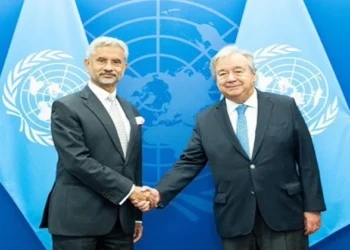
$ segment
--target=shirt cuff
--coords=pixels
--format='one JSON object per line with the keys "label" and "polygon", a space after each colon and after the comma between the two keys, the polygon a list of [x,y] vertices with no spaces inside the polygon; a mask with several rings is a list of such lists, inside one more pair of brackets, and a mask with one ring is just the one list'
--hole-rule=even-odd
{"label": "shirt cuff", "polygon": [[119,204],[120,205],[122,205],[129,197],[134,191],[135,190],[135,186],[134,184],[131,188],[131,189],[127,196],[125,197],[124,198]]}
{"label": "shirt cuff", "polygon": [[135,223],[142,224],[142,221],[135,221]]}

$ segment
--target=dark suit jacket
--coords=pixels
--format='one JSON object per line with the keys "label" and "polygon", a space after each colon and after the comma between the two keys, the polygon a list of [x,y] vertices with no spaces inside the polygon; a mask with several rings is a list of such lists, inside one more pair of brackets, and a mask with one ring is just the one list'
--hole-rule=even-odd
{"label": "dark suit jacket", "polygon": [[252,159],[249,159],[240,144],[231,126],[227,112],[224,100],[200,113],[197,117],[196,125],[188,146],[181,155],[180,159],[161,181],[156,188],[160,191],[162,200],[160,204],[166,206],[190,181],[194,179],[208,162],[213,174],[215,184],[214,211],[218,233],[222,237],[232,237],[249,233],[253,229],[256,207],[258,206],[264,219],[271,229],[282,231],[296,230],[304,228],[303,215],[304,211],[320,211],[325,210],[325,206],[317,162],[313,145],[308,129],[293,98],[258,91],[258,115],[255,141]]}
{"label": "dark suit jacket", "polygon": [[141,126],[136,124],[135,117],[139,115],[137,110],[121,98],[118,99],[131,125],[130,139],[126,158],[124,158],[116,129],[112,120],[103,105],[87,86],[82,91],[72,94],[54,102],[52,108],[51,128],[53,140],[58,154],[58,160],[55,184],[48,198],[40,227],[48,227],[51,234],[71,236],[103,235],[111,231],[118,216],[125,234],[132,235],[134,231],[135,220],[141,220],[141,212],[137,211],[128,199],[120,207],[119,203],[129,192],[133,184],[141,186],[142,172]]}

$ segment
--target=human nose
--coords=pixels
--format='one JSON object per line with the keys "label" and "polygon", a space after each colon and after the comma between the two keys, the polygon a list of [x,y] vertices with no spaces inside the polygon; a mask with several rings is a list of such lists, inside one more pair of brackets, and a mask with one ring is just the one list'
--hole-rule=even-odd
{"label": "human nose", "polygon": [[113,70],[112,65],[113,64],[109,61],[107,61],[104,68],[105,71],[112,71]]}
{"label": "human nose", "polygon": [[231,71],[228,75],[228,76],[227,80],[230,81],[235,81],[236,79],[236,77],[234,73],[232,72]]}

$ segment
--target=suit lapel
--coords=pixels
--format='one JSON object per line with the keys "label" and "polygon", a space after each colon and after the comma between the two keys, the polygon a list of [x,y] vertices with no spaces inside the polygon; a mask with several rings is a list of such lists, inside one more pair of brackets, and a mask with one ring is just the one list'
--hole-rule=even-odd
{"label": "suit lapel", "polygon": [[273,103],[269,100],[269,96],[262,92],[258,91],[257,90],[258,102],[258,113],[257,122],[256,133],[253,151],[252,158],[253,160],[256,155],[261,145],[269,120],[273,106]]}
{"label": "suit lapel", "polygon": [[119,153],[123,156],[123,153],[119,138],[114,124],[110,116],[105,108],[98,98],[93,93],[87,85],[82,91],[81,94],[81,99],[82,97],[84,103],[95,115],[101,122],[101,123],[105,128],[110,137]]}
{"label": "suit lapel", "polygon": [[130,123],[130,135],[129,142],[127,147],[126,158],[126,162],[127,162],[130,156],[132,149],[133,146],[135,142],[136,132],[137,134],[137,129],[138,125],[136,123],[135,115],[133,111],[131,106],[126,104],[125,102],[118,97],[117,98]]}
{"label": "suit lapel", "polygon": [[240,153],[244,156],[249,159],[249,158],[244,150],[241,145],[233,129],[228,115],[227,110],[225,99],[224,99],[217,105],[216,110],[216,118],[218,121],[227,137],[232,144],[238,151]]}

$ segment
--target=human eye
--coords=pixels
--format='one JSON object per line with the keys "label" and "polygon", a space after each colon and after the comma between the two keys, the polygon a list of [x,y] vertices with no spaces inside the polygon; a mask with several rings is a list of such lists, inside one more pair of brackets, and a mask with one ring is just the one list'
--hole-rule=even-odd
{"label": "human eye", "polygon": [[118,59],[114,60],[112,60],[113,64],[118,65],[122,64],[122,61]]}
{"label": "human eye", "polygon": [[218,76],[221,77],[223,77],[227,75],[227,72],[223,71],[219,72]]}
{"label": "human eye", "polygon": [[97,57],[97,62],[102,63],[106,62],[106,59],[104,58],[99,57],[98,59]]}

